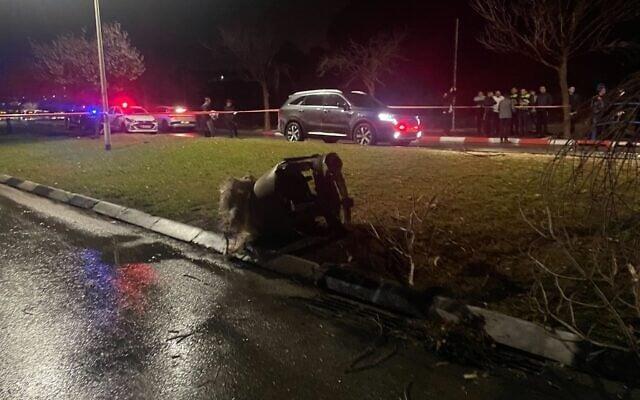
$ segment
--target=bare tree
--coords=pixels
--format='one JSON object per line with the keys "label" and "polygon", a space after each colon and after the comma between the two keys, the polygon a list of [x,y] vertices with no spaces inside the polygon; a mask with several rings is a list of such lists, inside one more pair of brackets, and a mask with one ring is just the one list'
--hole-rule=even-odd
{"label": "bare tree", "polygon": [[525,218],[540,235],[529,251],[534,267],[533,302],[547,324],[561,327],[598,346],[634,352],[640,358],[640,165],[636,145],[621,145],[621,141],[636,140],[640,134],[640,74],[636,74],[606,97],[607,107],[603,113],[604,128],[601,139],[610,141],[611,145],[605,148],[581,148],[573,141],[560,151],[548,168],[543,180],[544,208],[537,213],[530,212]]}
{"label": "bare tree", "polygon": [[384,75],[391,72],[395,62],[401,59],[400,52],[400,47],[405,36],[394,32],[394,34],[378,34],[362,44],[351,39],[347,46],[335,53],[324,58],[321,62],[318,69],[320,76],[324,76],[328,72],[333,70],[342,73],[346,73],[347,79],[346,86],[356,81],[363,82],[369,94],[375,95],[377,84],[383,84],[382,79]]}
{"label": "bare tree", "polygon": [[[278,88],[281,75],[286,71],[285,67],[276,61],[276,56],[282,45],[282,40],[275,30],[271,27],[260,24],[243,24],[219,29],[224,47],[233,54],[235,61],[245,74],[245,80],[259,83],[262,93],[264,110],[270,109],[270,87]],[[271,130],[270,112],[264,112],[264,130]]]}
{"label": "bare tree", "polygon": [[[99,80],[99,74],[96,39],[88,35],[85,29],[79,34],[64,34],[47,43],[35,43],[31,44],[36,67],[44,79],[66,87],[83,90],[97,87]],[[109,81],[112,85],[122,87],[128,82],[135,80],[145,72],[144,59],[140,52],[132,45],[127,32],[123,30],[119,23],[113,23],[104,25],[103,35],[106,69]]]}
{"label": "bare tree", "polygon": [[570,136],[570,116],[568,86],[568,63],[576,57],[591,52],[606,52],[630,46],[630,44],[613,38],[613,32],[620,23],[634,19],[640,14],[640,0],[472,0],[471,5],[476,12],[486,20],[486,27],[479,41],[488,49],[503,53],[519,53],[557,71],[562,96],[563,114],[563,133],[566,138]]}

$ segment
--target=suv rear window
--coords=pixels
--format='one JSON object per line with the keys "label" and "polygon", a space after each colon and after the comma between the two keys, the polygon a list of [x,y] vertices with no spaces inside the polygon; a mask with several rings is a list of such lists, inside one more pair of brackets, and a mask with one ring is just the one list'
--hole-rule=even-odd
{"label": "suv rear window", "polygon": [[302,104],[305,99],[306,99],[306,96],[301,96],[295,99],[288,103],[291,105],[298,105]]}
{"label": "suv rear window", "polygon": [[303,105],[315,106],[323,106],[324,104],[324,96],[322,95],[310,95],[305,98]]}

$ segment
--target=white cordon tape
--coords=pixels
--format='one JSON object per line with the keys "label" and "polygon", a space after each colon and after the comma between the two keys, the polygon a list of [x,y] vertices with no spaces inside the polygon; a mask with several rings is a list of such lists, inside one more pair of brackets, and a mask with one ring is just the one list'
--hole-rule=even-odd
{"label": "white cordon tape", "polygon": [[[182,113],[149,113],[152,115],[170,115],[175,117],[184,116],[209,115],[239,114],[260,113],[277,113],[280,109],[262,109],[258,110],[219,111],[216,110],[208,111],[193,111]],[[0,119],[6,118],[29,117],[57,117],[72,116],[95,115],[100,115],[103,113],[77,112],[50,112],[48,113],[18,113],[4,114],[0,113]],[[391,109],[452,109],[481,109],[481,107],[475,106],[455,106],[451,107],[447,106],[408,105],[407,105],[400,106],[387,106]],[[564,106],[519,106],[515,109],[562,109]]]}
{"label": "white cordon tape", "polygon": [[[404,105],[400,106],[388,106],[388,108],[393,109],[474,109],[479,110],[485,108],[490,109],[493,107],[469,106],[435,106],[413,105]],[[561,109],[565,106],[560,105],[554,106],[515,106],[514,109]]]}
{"label": "white cordon tape", "polygon": [[0,113],[0,119],[4,118],[25,117],[48,117],[67,116],[71,116],[94,115],[98,115],[88,112],[60,112],[58,113],[18,113],[6,114]]}

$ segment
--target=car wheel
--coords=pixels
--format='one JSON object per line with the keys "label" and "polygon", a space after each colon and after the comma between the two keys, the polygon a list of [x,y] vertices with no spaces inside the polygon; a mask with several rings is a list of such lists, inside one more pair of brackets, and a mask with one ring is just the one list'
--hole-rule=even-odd
{"label": "car wheel", "polygon": [[375,133],[372,126],[368,123],[360,123],[355,127],[354,132],[354,141],[358,144],[365,146],[376,145],[376,138]]}
{"label": "car wheel", "polygon": [[161,124],[160,125],[160,131],[163,132],[169,132],[170,130],[169,124],[167,120],[162,120]]}
{"label": "car wheel", "polygon": [[331,143],[329,144],[337,143],[339,139],[337,138],[323,138],[323,141],[326,143]]}
{"label": "car wheel", "polygon": [[290,122],[290,123],[286,125],[285,133],[285,137],[287,141],[294,142],[302,141],[303,140],[302,133],[302,129],[300,124],[296,122]]}

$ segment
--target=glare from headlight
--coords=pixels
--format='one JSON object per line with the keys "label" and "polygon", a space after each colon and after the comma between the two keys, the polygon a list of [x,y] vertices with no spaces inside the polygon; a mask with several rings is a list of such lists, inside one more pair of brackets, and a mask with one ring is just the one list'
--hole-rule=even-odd
{"label": "glare from headlight", "polygon": [[379,120],[385,122],[389,122],[395,124],[397,124],[397,120],[396,119],[392,114],[388,113],[380,113],[378,116]]}

